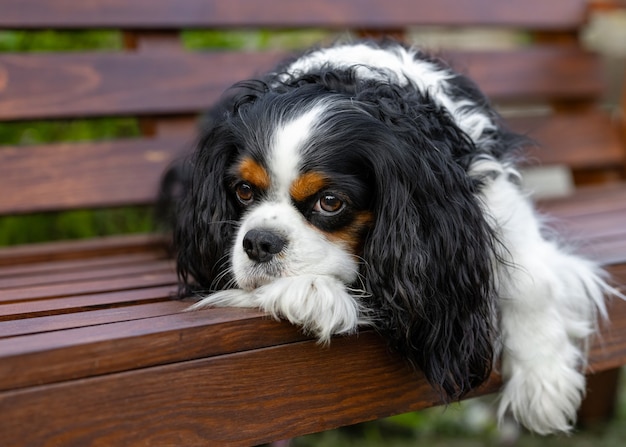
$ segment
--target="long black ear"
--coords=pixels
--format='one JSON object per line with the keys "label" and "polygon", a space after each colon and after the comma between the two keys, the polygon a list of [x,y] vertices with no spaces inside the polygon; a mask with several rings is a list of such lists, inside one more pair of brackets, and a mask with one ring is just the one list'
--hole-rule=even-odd
{"label": "long black ear", "polygon": [[376,184],[374,206],[377,219],[364,245],[364,274],[367,288],[372,294],[372,306],[380,313],[379,330],[390,340],[392,347],[407,357],[412,364],[422,369],[429,382],[452,399],[457,399],[484,381],[490,374],[493,358],[495,293],[492,271],[494,238],[476,195],[479,185],[468,176],[467,169],[476,153],[474,145],[445,112],[429,98],[383,86],[362,95],[361,99],[374,105],[369,113],[376,114],[396,139],[376,155],[376,163],[371,166]]}
{"label": "long black ear", "polygon": [[173,231],[173,247],[176,253],[178,274],[180,282],[180,294],[184,295],[196,290],[208,291],[226,288],[231,278],[228,272],[229,252],[240,212],[226,192],[228,167],[236,156],[236,148],[228,125],[229,113],[226,103],[222,103],[213,109],[207,116],[203,123],[195,150],[191,155],[175,162],[165,174],[161,184],[161,217],[168,221]]}

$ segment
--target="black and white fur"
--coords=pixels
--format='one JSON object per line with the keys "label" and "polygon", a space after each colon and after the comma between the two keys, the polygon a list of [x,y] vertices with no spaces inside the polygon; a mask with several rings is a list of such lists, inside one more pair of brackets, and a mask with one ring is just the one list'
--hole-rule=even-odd
{"label": "black and white fur", "polygon": [[203,298],[193,307],[234,306],[259,308],[300,326],[326,344],[334,334],[354,333],[360,325],[372,325],[446,396],[456,400],[488,378],[495,360],[501,356],[505,382],[499,409],[500,416],[508,412],[529,429],[541,434],[570,430],[585,389],[584,371],[588,339],[596,326],[597,315],[606,315],[603,294],[615,292],[603,281],[603,273],[595,264],[571,253],[543,235],[541,222],[519,185],[520,177],[512,162],[524,140],[504,128],[489,103],[471,81],[421,52],[393,43],[377,44],[366,42],[313,50],[262,78],[237,84],[210,113],[197,149],[184,168],[182,198],[174,212],[174,237],[182,288]]}

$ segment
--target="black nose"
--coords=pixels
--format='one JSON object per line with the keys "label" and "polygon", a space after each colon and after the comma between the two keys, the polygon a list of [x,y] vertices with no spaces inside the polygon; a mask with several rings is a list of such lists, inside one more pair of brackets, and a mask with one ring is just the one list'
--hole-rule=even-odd
{"label": "black nose", "polygon": [[283,249],[286,244],[284,237],[269,230],[264,230],[254,229],[247,232],[243,240],[243,247],[249,258],[254,261],[259,262],[267,262],[271,260],[275,254],[279,253]]}

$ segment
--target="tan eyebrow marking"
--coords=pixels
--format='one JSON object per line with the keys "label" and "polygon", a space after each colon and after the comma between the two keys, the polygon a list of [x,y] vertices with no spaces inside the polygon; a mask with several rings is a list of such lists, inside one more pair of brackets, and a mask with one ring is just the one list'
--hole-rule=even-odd
{"label": "tan eyebrow marking", "polygon": [[320,191],[324,187],[327,185],[327,181],[326,176],[318,172],[308,172],[303,174],[294,180],[290,188],[291,197],[298,202],[303,201]]}
{"label": "tan eyebrow marking", "polygon": [[261,189],[268,189],[270,186],[270,178],[268,173],[264,167],[254,160],[252,158],[246,157],[240,163],[238,167],[238,173],[241,178],[246,181]]}

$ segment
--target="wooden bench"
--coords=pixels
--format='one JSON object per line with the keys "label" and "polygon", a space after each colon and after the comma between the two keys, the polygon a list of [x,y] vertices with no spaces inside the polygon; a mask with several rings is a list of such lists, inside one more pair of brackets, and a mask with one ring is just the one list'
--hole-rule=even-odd
{"label": "wooden bench", "polygon": [[[583,251],[604,264],[618,283],[626,284],[626,188],[623,184],[626,149],[609,112],[598,106],[604,88],[600,58],[581,49],[576,37],[587,18],[587,0],[527,0],[516,2],[425,0],[318,0],[314,2],[235,0],[158,0],[63,2],[51,0],[4,0],[0,9],[0,29],[114,29],[123,31],[125,48],[120,52],[0,53],[0,120],[11,121],[68,119],[78,117],[137,116],[143,135],[127,139],[0,148],[0,216],[68,210],[150,204],[154,201],[161,172],[192,141],[196,115],[209,106],[231,82],[268,70],[284,53],[280,51],[185,51],[180,40],[181,29],[281,29],[320,28],[366,34],[403,36],[408,27],[437,25],[456,29],[477,25],[526,31],[526,44],[515,48],[445,52],[457,68],[470,74],[504,111],[516,107],[510,125],[545,142],[545,149],[531,151],[538,165],[567,164],[579,185],[604,181],[603,185],[583,186],[570,196],[541,203],[541,208],[558,218],[557,227],[581,243]],[[186,303],[170,300],[176,288],[176,276],[161,235],[143,234],[15,246],[0,250],[0,440],[3,446],[48,445],[254,445],[438,405],[441,400],[420,375],[407,368],[372,331],[334,339],[329,348],[321,347],[288,324],[271,320],[255,310],[215,309],[185,314]],[[609,415],[613,401],[592,388],[600,382],[614,383],[619,366],[626,364],[626,304],[615,301],[611,307],[611,327],[603,327],[603,340],[591,350],[589,398],[599,400],[600,415]],[[501,384],[496,374],[476,394],[495,392]],[[538,104],[549,114],[526,114],[527,106]]]}

